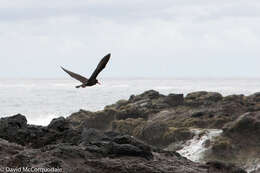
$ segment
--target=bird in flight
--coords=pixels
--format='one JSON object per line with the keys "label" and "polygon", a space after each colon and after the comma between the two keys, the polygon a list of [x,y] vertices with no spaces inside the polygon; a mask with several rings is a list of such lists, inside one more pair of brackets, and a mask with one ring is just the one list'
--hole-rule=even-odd
{"label": "bird in flight", "polygon": [[111,54],[110,53],[108,54],[104,57],[101,60],[97,66],[95,70],[92,74],[88,80],[87,78],[76,73],[70,71],[66,69],[61,66],[61,68],[73,78],[81,82],[83,84],[76,86],[76,88],[80,88],[80,87],[84,88],[88,86],[92,86],[98,84],[100,84],[96,78],[100,72],[104,69],[110,58]]}

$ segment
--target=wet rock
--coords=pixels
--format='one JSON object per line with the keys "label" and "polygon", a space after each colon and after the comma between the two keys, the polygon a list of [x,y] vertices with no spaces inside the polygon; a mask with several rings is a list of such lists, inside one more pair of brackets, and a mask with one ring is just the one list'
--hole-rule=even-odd
{"label": "wet rock", "polygon": [[211,142],[208,138],[203,144],[203,145],[205,148],[209,148],[211,143]]}

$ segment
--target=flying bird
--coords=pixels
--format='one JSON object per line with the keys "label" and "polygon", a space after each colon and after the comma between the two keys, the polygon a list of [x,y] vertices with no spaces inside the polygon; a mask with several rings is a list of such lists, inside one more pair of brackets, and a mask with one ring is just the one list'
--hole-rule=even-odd
{"label": "flying bird", "polygon": [[89,79],[76,73],[70,71],[66,69],[61,66],[61,68],[73,78],[81,82],[83,84],[76,86],[76,88],[80,88],[80,87],[84,88],[88,86],[92,86],[98,84],[100,84],[96,78],[100,72],[104,69],[110,58],[111,54],[110,53],[108,54],[104,57],[101,60],[92,74]]}

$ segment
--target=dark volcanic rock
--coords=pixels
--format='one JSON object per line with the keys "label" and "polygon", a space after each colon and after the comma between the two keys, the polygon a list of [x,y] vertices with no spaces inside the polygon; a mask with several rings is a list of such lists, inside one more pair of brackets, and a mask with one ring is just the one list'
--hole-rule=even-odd
{"label": "dark volcanic rock", "polygon": [[[119,173],[123,172],[128,173],[136,172],[147,173],[168,173],[172,172],[179,173],[216,173],[220,172],[219,169],[214,169],[216,166],[196,164],[188,160],[173,152],[154,152],[152,157],[147,157],[141,148],[136,145],[130,144],[129,143],[123,144],[115,143],[120,141],[124,143],[131,139],[125,136],[123,136],[109,144],[109,148],[107,155],[103,156],[94,151],[88,150],[89,146],[83,147],[84,146],[71,145],[63,143],[52,145],[47,145],[40,149],[36,149],[26,148],[0,139],[0,148],[6,147],[8,150],[0,150],[0,166],[13,168],[22,167],[46,168],[51,168],[59,172],[74,173],[82,172],[87,173]],[[230,167],[220,169],[223,173],[229,173]],[[144,156],[146,157],[139,157]]]}
{"label": "dark volcanic rock", "polygon": [[75,144],[79,142],[80,136],[80,132],[76,130],[68,128],[68,124],[64,118],[54,119],[48,127],[46,127],[31,125],[26,124],[27,121],[24,116],[20,115],[14,115],[16,116],[8,117],[0,119],[0,138],[6,139],[10,142],[14,142],[21,145],[25,146],[28,145],[34,148],[39,148],[45,145],[51,144],[55,144],[61,142],[73,143]]}
{"label": "dark volcanic rock", "polygon": [[209,166],[209,172],[218,172],[223,173],[221,172],[236,173],[247,173],[246,171],[240,168],[239,168],[232,164],[226,164],[222,162],[216,161],[211,161],[213,162],[208,162],[205,164]]}
{"label": "dark volcanic rock", "polygon": [[87,144],[99,141],[101,141],[101,140],[106,138],[106,134],[105,136],[104,133],[96,129],[91,128],[89,129],[85,128],[85,130],[84,128],[81,134],[81,142],[83,145],[87,145]]}
{"label": "dark volcanic rock", "polygon": [[51,129],[59,131],[63,131],[69,129],[69,122],[63,117],[58,117],[60,118],[56,118],[52,120],[48,126],[49,129]]}
{"label": "dark volcanic rock", "polygon": [[256,93],[250,96],[234,95],[223,97],[218,93],[205,91],[190,93],[184,98],[182,94],[175,94],[163,95],[156,91],[150,90],[138,95],[133,95],[127,100],[121,100],[112,105],[106,106],[104,110],[95,112],[81,110],[66,118],[61,117],[54,119],[47,127],[28,125],[25,117],[19,114],[14,116],[0,119],[0,137],[6,140],[0,139],[0,166],[22,166],[55,167],[64,169],[68,172],[163,172],[203,172],[235,172],[240,170],[230,165],[217,162],[211,162],[206,165],[194,163],[178,155],[174,152],[163,152],[161,149],[173,144],[182,144],[194,137],[193,128],[208,129],[212,128],[225,129],[222,135],[207,142],[207,146],[210,154],[204,155],[210,160],[221,160],[234,163],[247,163],[243,158],[259,158],[260,153],[259,138],[260,130],[259,126],[260,94]]}

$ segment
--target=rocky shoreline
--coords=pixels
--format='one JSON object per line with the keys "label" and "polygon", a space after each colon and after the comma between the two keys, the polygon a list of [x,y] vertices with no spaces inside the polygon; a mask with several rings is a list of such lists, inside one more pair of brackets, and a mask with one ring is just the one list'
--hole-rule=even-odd
{"label": "rocky shoreline", "polygon": [[[241,173],[251,169],[256,173],[260,171],[257,167],[260,162],[260,92],[249,96],[235,95],[223,97],[220,93],[200,91],[185,95],[175,94],[163,95],[151,89],[139,95],[133,95],[127,100],[120,100],[114,104],[106,106],[103,111],[92,112],[84,110],[74,113],[66,118],[61,117],[55,119],[47,126],[38,126],[27,124],[26,117],[20,114],[0,119],[0,168],[19,168],[23,167],[34,168],[58,168],[64,172],[74,173],[78,172],[95,173],[125,172],[162,173],[178,172],[201,173],[206,172]],[[202,145],[205,149],[200,163],[193,162],[180,155],[178,151],[184,148],[187,143],[195,138],[199,140],[206,134],[208,129],[218,129],[223,131],[217,136],[204,140]]]}

